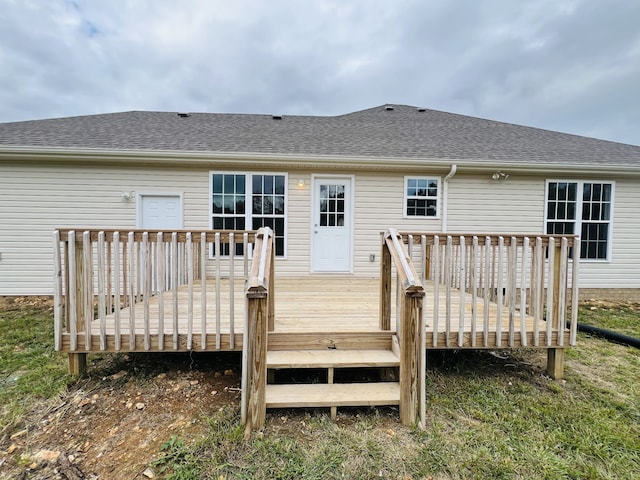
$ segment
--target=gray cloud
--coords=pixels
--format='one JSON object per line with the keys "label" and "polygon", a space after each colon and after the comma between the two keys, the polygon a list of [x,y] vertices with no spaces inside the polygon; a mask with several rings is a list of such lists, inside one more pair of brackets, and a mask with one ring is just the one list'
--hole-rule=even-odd
{"label": "gray cloud", "polygon": [[389,102],[409,104],[625,142],[640,145],[639,85],[640,81],[640,2],[618,0],[543,0],[520,2],[505,0],[418,1],[332,0],[302,2],[291,0],[249,1],[165,0],[92,2],[88,0],[66,1],[0,0],[0,122],[127,110],[202,111],[334,115]]}

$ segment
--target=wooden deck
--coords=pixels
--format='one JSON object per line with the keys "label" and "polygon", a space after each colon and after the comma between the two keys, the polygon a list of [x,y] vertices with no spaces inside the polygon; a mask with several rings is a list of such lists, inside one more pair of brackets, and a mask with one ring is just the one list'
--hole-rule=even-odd
{"label": "wooden deck", "polygon": [[[349,337],[349,333],[365,333],[384,339],[396,331],[395,319],[397,311],[391,311],[391,332],[379,329],[379,280],[375,278],[362,278],[343,276],[312,275],[305,277],[281,277],[277,279],[275,303],[275,327],[268,337],[276,350],[279,343],[286,343],[287,334],[309,334],[298,337],[297,348],[320,348]],[[233,302],[230,298],[229,279],[222,279],[219,286],[221,297],[220,305],[214,304],[216,285],[214,281],[207,282],[206,307],[203,311],[201,301],[188,302],[189,291],[185,285],[178,288],[178,308],[174,313],[174,300],[172,291],[152,296],[148,302],[142,301],[119,311],[120,349],[125,351],[172,350],[241,350],[246,301],[242,280],[235,280]],[[426,348],[460,348],[458,341],[462,335],[464,348],[490,348],[532,346],[545,347],[547,342],[547,326],[545,321],[539,321],[537,328],[533,317],[514,310],[511,315],[505,306],[499,314],[498,304],[491,302],[486,305],[483,298],[472,299],[470,294],[461,295],[455,288],[448,303],[446,289],[440,286],[439,291],[437,325],[433,298],[434,284],[427,281],[425,298]],[[91,350],[101,350],[100,339],[101,328],[106,332],[106,350],[116,350],[116,314],[107,315],[103,326],[98,318],[91,322]],[[132,312],[134,318],[135,346],[131,341],[130,321]],[[159,349],[159,335],[161,318],[164,332],[164,345]],[[196,285],[193,291],[194,298],[200,299],[200,287]],[[554,343],[558,332],[554,329],[550,332]],[[500,322],[501,342],[497,342],[497,333]],[[82,340],[81,334],[78,349],[85,350]],[[68,339],[63,338],[63,349],[68,348]],[[187,346],[189,330],[191,333],[191,346]],[[437,331],[437,343],[433,342],[433,333]],[[205,343],[202,336],[203,327],[206,334]],[[396,295],[394,282],[392,297]],[[523,346],[523,332],[527,339]],[[569,332],[565,330],[567,344]],[[190,313],[187,305],[193,305]],[[216,332],[220,332],[219,341]]]}
{"label": "wooden deck", "polygon": [[[87,351],[165,352],[178,351],[242,351],[242,388],[241,417],[246,437],[264,424],[266,409],[289,406],[328,406],[334,418],[338,406],[398,404],[401,423],[426,425],[426,349],[547,348],[547,371],[552,378],[561,378],[564,348],[575,344],[577,309],[567,310],[577,303],[578,263],[569,261],[579,255],[580,240],[574,236],[481,235],[477,234],[399,233],[391,227],[381,235],[380,275],[375,278],[331,275],[277,276],[273,233],[268,227],[256,231],[127,231],[63,230],[54,232],[54,337],[56,350],[69,352],[69,371],[80,375],[85,369]],[[268,379],[277,369],[320,368],[327,369],[326,385],[277,385]],[[335,369],[364,367],[382,368],[385,381],[367,385],[334,383]],[[224,248],[236,255],[224,257]]]}

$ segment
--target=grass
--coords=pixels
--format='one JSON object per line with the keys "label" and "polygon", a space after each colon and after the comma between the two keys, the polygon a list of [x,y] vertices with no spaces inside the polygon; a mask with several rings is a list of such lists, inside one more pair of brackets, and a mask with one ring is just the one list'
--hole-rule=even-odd
{"label": "grass", "polygon": [[607,329],[637,338],[640,338],[640,304],[636,303],[613,304],[606,302],[591,301],[582,305],[579,314],[579,322]]}
{"label": "grass", "polygon": [[[209,427],[205,439],[181,438],[178,434],[165,443],[152,467],[160,479],[282,479],[297,478],[476,479],[574,478],[595,479],[635,478],[640,466],[640,351],[579,333],[578,346],[566,353],[565,381],[551,381],[544,373],[545,352],[525,350],[506,352],[499,357],[485,352],[429,353],[426,431],[400,426],[396,408],[339,410],[338,421],[330,421],[327,410],[292,410],[270,411],[263,431],[254,433],[249,441],[244,441],[237,408],[228,407],[207,419]],[[0,434],[13,431],[43,401],[55,401],[71,379],[66,373],[66,356],[53,352],[51,312],[46,307],[10,306],[0,311]],[[593,303],[582,306],[579,320],[640,337],[638,305]],[[139,379],[142,389],[146,380],[142,374]]]}
{"label": "grass", "polygon": [[67,374],[66,360],[65,356],[53,350],[53,324],[51,311],[40,303],[26,304],[17,303],[12,299],[5,299],[5,305],[0,311],[0,433],[11,426],[19,423],[26,413],[32,410],[37,402],[48,399],[55,399],[66,387],[71,379]]}

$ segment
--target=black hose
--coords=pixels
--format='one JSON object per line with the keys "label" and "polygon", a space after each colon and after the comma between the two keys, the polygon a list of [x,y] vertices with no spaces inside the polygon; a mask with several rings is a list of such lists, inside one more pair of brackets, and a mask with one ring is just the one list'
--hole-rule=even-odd
{"label": "black hose", "polygon": [[592,334],[604,337],[604,338],[613,342],[635,347],[640,349],[640,339],[609,330],[581,323],[577,323],[577,330],[583,332]]}

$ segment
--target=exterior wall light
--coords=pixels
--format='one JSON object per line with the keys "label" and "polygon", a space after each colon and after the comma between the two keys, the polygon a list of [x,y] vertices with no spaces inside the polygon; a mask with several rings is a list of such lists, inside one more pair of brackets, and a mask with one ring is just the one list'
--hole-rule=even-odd
{"label": "exterior wall light", "polygon": [[496,181],[501,180],[505,180],[509,178],[509,174],[506,174],[500,171],[498,171],[494,173],[491,178]]}
{"label": "exterior wall light", "polygon": [[303,179],[298,179],[297,184],[298,188],[304,188],[305,186],[305,180]]}

